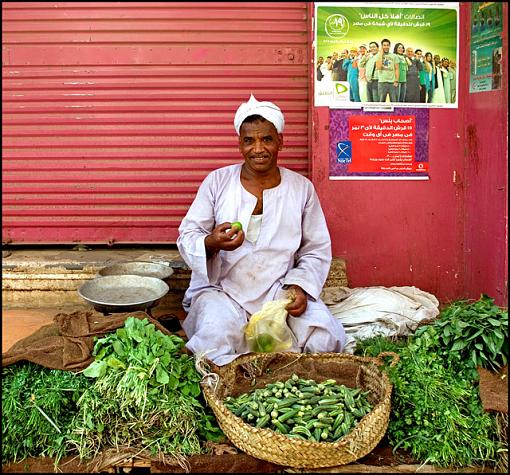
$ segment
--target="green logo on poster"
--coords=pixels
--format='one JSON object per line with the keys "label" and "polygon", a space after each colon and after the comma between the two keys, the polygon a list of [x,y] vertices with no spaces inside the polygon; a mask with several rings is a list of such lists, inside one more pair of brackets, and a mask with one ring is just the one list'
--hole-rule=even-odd
{"label": "green logo on poster", "polygon": [[338,94],[342,94],[348,91],[348,87],[340,83],[336,83],[335,85],[336,89],[336,93]]}
{"label": "green logo on poster", "polygon": [[349,29],[349,23],[346,17],[340,14],[333,14],[328,17],[325,21],[325,31],[328,36],[334,38],[342,38],[348,33]]}

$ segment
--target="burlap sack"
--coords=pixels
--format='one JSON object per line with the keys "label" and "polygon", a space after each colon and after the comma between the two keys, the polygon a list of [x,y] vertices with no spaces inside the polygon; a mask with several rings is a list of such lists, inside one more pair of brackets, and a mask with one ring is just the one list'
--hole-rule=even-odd
{"label": "burlap sack", "polygon": [[94,337],[101,337],[123,326],[127,318],[131,316],[141,319],[146,318],[165,334],[172,334],[162,325],[143,311],[130,312],[107,316],[95,311],[78,311],[69,314],[63,313],[55,315],[53,323],[42,327],[32,334],[14,344],[6,353],[2,354],[2,367],[21,361],[28,361],[48,368],[55,369],[77,371],[84,369],[93,361],[92,352],[94,345]]}

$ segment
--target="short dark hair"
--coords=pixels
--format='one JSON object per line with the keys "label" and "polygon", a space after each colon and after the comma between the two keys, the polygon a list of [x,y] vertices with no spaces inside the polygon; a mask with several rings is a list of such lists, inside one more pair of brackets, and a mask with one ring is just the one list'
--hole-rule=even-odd
{"label": "short dark hair", "polygon": [[378,46],[379,48],[379,44],[377,42],[373,41],[372,40],[369,44],[370,47],[371,44],[375,44],[377,48]]}
{"label": "short dark hair", "polygon": [[241,124],[241,126],[245,123],[252,123],[257,121],[261,121],[263,122],[267,120],[267,119],[262,116],[257,114],[253,114],[245,118]]}
{"label": "short dark hair", "polygon": [[416,48],[415,53],[422,52],[422,50],[421,49],[417,49]]}
{"label": "short dark hair", "polygon": [[391,44],[391,41],[388,39],[384,39],[381,41],[381,45],[386,42],[387,43]]}

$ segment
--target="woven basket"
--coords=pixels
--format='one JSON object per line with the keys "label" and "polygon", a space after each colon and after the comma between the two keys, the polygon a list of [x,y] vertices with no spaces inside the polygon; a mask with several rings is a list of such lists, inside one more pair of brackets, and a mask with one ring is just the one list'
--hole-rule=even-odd
{"label": "woven basket", "polygon": [[[218,378],[204,377],[202,384],[203,392],[207,402],[215,414],[219,424],[225,434],[234,445],[251,456],[274,463],[295,468],[314,468],[338,466],[350,463],[364,456],[372,451],[384,436],[388,425],[392,387],[386,374],[377,367],[383,364],[380,358],[387,355],[393,356],[392,366],[400,358],[395,353],[387,352],[379,354],[377,358],[360,357],[342,353],[324,353],[318,354],[285,352],[283,353],[253,353],[239,357],[230,364],[220,368],[216,367]],[[357,387],[369,392],[368,399],[374,408],[356,426],[351,432],[337,442],[318,442],[293,439],[265,428],[256,428],[246,423],[225,407],[223,401],[226,396],[236,396],[264,386],[270,382],[284,381],[294,373],[302,378],[313,379],[319,382],[332,378],[338,383],[352,388]]]}

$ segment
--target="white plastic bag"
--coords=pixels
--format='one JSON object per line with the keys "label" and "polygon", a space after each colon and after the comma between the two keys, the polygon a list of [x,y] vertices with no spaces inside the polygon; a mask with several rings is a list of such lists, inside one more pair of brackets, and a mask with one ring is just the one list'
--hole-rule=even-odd
{"label": "white plastic bag", "polygon": [[281,299],[264,303],[262,309],[251,316],[249,321],[245,328],[245,337],[250,350],[256,352],[277,352],[287,350],[293,346],[294,340],[294,335],[288,326],[286,321],[288,313],[285,308],[291,301],[291,299]]}

